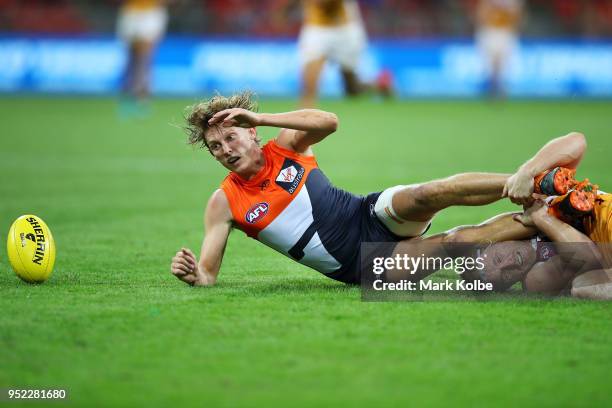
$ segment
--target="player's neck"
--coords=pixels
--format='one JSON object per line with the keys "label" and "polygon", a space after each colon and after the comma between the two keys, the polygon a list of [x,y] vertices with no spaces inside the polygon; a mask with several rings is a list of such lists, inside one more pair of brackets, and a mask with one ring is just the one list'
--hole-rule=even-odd
{"label": "player's neck", "polygon": [[262,149],[258,149],[251,154],[250,155],[251,163],[248,167],[241,171],[235,173],[241,178],[248,181],[252,179],[264,168],[266,163],[264,155]]}

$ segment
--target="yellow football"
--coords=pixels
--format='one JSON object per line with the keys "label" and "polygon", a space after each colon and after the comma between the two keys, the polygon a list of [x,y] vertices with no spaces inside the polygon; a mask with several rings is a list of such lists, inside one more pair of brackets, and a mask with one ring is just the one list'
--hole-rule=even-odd
{"label": "yellow football", "polygon": [[39,283],[45,281],[50,276],[54,266],[56,251],[54,240],[48,227],[43,220],[34,215],[22,215],[11,225],[8,236],[7,243],[7,250],[10,263],[16,274],[23,280],[30,283]]}

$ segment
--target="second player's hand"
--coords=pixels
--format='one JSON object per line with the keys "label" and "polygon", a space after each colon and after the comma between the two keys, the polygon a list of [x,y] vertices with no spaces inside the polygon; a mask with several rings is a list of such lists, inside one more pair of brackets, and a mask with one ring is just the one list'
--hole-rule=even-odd
{"label": "second player's hand", "polygon": [[217,113],[208,121],[209,125],[220,125],[224,127],[233,127],[252,128],[258,126],[260,121],[258,114],[245,109],[237,108],[223,110]]}
{"label": "second player's hand", "polygon": [[519,171],[510,177],[505,184],[502,197],[508,197],[514,204],[526,205],[530,204],[533,200],[532,196],[534,192],[534,180],[532,175],[527,172],[519,170]]}
{"label": "second player's hand", "polygon": [[529,208],[526,208],[523,214],[519,214],[514,217],[514,219],[520,222],[524,225],[530,227],[535,227],[538,220],[544,217],[548,216],[548,207],[545,202],[540,199],[536,199],[533,203]]}
{"label": "second player's hand", "polygon": [[205,285],[205,277],[201,272],[195,256],[192,251],[187,248],[183,248],[172,258],[171,271],[172,274],[182,281],[190,285],[197,286]]}

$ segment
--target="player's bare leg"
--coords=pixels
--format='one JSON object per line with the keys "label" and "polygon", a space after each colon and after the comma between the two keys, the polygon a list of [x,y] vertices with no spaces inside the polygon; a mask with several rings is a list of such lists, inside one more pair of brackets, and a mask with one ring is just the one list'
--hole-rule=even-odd
{"label": "player's bare leg", "polygon": [[357,96],[364,91],[364,86],[360,81],[355,71],[351,69],[346,68],[342,68],[341,73],[343,78],[345,94],[352,97]]}
{"label": "player's bare leg", "polygon": [[590,271],[578,276],[573,280],[571,292],[572,296],[585,299],[604,300],[612,300],[612,269],[602,269]]}
{"label": "player's bare leg", "polygon": [[129,64],[128,62],[126,89],[130,96],[142,100],[149,96],[149,74],[152,55],[154,47],[154,43],[140,40],[141,41],[134,41],[130,46],[129,53]]}
{"label": "player's bare leg", "polygon": [[496,53],[491,56],[491,73],[489,86],[489,90],[490,96],[497,98],[503,96],[503,91],[501,83],[502,72],[504,67],[505,60],[505,56],[501,53]]}
{"label": "player's bare leg", "polygon": [[305,64],[302,74],[302,92],[300,104],[303,108],[310,108],[315,106],[318,93],[318,86],[320,74],[326,61],[324,57],[320,57],[319,59],[313,60]]}
{"label": "player's bare leg", "polygon": [[392,206],[397,215],[406,221],[426,222],[432,219],[438,211],[451,206],[474,206],[485,205],[501,199],[504,185],[510,175],[504,174],[482,173],[465,173],[452,176],[444,179],[418,184],[406,186],[394,194],[392,200]]}
{"label": "player's bare leg", "polygon": [[354,70],[342,67],[341,72],[343,78],[345,93],[350,97],[358,96],[366,92],[374,92],[385,98],[393,97],[393,83],[391,71],[383,70],[378,76],[375,82],[362,82]]}

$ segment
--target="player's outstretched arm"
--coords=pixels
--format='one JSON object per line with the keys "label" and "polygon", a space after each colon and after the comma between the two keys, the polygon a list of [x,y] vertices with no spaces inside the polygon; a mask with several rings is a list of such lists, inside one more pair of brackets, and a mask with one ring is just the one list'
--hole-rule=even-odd
{"label": "player's outstretched arm", "polygon": [[182,248],[172,260],[171,271],[177,278],[191,285],[198,286],[209,286],[215,284],[220,268],[231,226],[232,215],[225,193],[219,189],[213,193],[208,203],[204,216],[205,234],[201,249],[200,261],[198,262],[192,251],[187,248]]}
{"label": "player's outstretched arm", "polygon": [[536,176],[544,171],[560,166],[575,169],[579,164],[586,150],[587,145],[586,140],[583,134],[576,132],[572,132],[567,135],[554,139],[549,142],[538,151],[537,154],[521,166],[515,174],[509,178],[504,188],[503,196],[508,197],[514,202],[518,204],[525,204],[531,201],[531,196],[533,193],[533,181]]}

